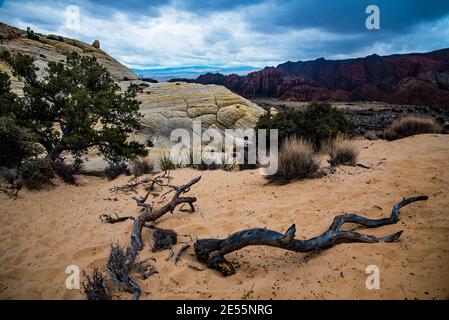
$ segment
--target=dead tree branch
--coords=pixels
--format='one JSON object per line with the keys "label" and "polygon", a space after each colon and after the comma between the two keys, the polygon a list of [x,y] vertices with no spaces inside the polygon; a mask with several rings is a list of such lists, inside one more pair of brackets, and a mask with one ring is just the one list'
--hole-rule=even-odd
{"label": "dead tree branch", "polygon": [[195,209],[193,203],[197,201],[197,197],[185,197],[181,195],[188,192],[193,185],[200,181],[201,177],[202,176],[198,176],[187,183],[176,188],[176,192],[171,201],[163,206],[158,210],[154,211],[150,205],[145,203],[146,198],[139,199],[135,199],[138,205],[141,206],[145,209],[143,213],[134,219],[131,234],[131,244],[134,250],[141,251],[144,247],[141,234],[143,228],[147,222],[151,222],[157,220],[165,214],[169,212],[173,213],[177,206],[184,203],[188,203],[190,207],[190,211],[194,213]]}
{"label": "dead tree branch", "polygon": [[125,193],[132,192],[137,193],[136,188],[142,185],[145,185],[145,187],[150,193],[155,190],[156,185],[161,188],[166,187],[175,187],[170,184],[172,178],[170,175],[170,171],[164,171],[163,173],[150,177],[139,179],[134,178],[130,180],[127,184],[120,186],[116,186],[110,189],[110,192],[117,194],[118,193]]}
{"label": "dead tree branch", "polygon": [[402,233],[401,231],[382,237],[376,237],[372,235],[367,235],[352,231],[346,231],[340,230],[343,224],[348,223],[354,223],[369,228],[375,228],[396,223],[399,219],[399,210],[403,207],[413,202],[427,200],[428,196],[419,196],[405,199],[393,206],[391,216],[387,218],[375,219],[366,218],[357,214],[349,214],[336,216],[328,230],[319,236],[310,239],[304,240],[295,239],[296,228],[294,223],[284,234],[274,231],[262,228],[257,228],[240,231],[235,233],[224,239],[203,239],[197,240],[194,246],[196,256],[198,260],[204,262],[210,268],[220,271],[225,277],[234,274],[235,270],[232,264],[223,257],[227,254],[247,246],[258,245],[263,245],[277,247],[297,252],[309,252],[328,248],[338,243],[345,242],[356,242],[373,243],[381,241],[386,242],[392,242],[398,239]]}

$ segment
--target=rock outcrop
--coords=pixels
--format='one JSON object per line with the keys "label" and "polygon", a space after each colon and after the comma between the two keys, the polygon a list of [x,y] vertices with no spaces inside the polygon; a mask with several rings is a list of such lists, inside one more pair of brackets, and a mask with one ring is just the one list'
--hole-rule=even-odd
{"label": "rock outcrop", "polygon": [[[10,26],[0,22],[0,51],[8,51],[12,54],[17,53],[27,54],[35,58],[35,64],[42,73],[49,61],[64,61],[68,53],[72,52],[76,52],[82,55],[91,55],[96,57],[99,63],[106,67],[114,79],[118,81],[126,79],[138,79],[137,75],[103,51],[99,49],[99,41],[98,48],[94,45],[90,45],[80,41],[53,35],[45,35],[34,33],[37,37],[34,39],[27,38],[27,31]],[[7,68],[3,65],[2,69]]]}
{"label": "rock outcrop", "polygon": [[[230,129],[242,129],[253,128],[257,123],[259,117],[266,112],[262,108],[234,93],[222,86],[180,82],[167,82],[163,83],[150,83],[141,89],[136,98],[141,102],[141,112],[144,116],[142,121],[143,127],[141,139],[151,140],[155,146],[165,146],[170,144],[169,140],[171,132],[175,129],[185,129],[192,133],[193,121],[201,121],[202,129],[213,128],[221,130]],[[119,83],[124,89],[132,83],[139,85],[140,81],[127,81]]]}
{"label": "rock outcrop", "polygon": [[225,86],[234,92],[247,97],[273,97],[293,101],[329,100],[334,101],[364,101],[368,100],[381,101],[392,103],[425,105],[432,106],[449,106],[449,48],[428,53],[385,56],[371,55],[364,58],[341,60],[326,60],[322,58],[311,61],[286,62],[275,67],[268,67],[260,71],[251,73],[246,76],[211,74],[202,75],[192,82],[206,84],[211,83]]}
{"label": "rock outcrop", "polygon": [[[151,140],[155,146],[161,146],[168,145],[171,132],[175,129],[182,128],[192,131],[193,121],[201,121],[203,130],[209,128],[216,128],[220,130],[241,128],[242,129],[251,128],[255,126],[261,114],[266,113],[263,109],[222,86],[214,85],[206,85],[182,82],[160,83],[152,79],[146,78],[138,80],[137,76],[127,68],[98,48],[95,43],[91,46],[82,42],[54,35],[47,36],[36,33],[34,39],[29,39],[25,31],[0,23],[0,51],[6,50],[12,54],[19,53],[31,55],[36,59],[35,64],[39,69],[39,73],[42,74],[49,61],[65,61],[66,55],[74,51],[82,55],[93,55],[97,58],[99,63],[106,67],[110,74],[120,85],[124,90],[132,83],[139,85],[140,89],[137,98],[141,103],[141,112],[144,116],[142,122],[144,129],[139,135],[133,135],[133,139],[146,143]],[[21,94],[22,83],[12,76],[11,69],[4,63],[0,62],[0,71],[7,72],[12,79],[13,90]]]}

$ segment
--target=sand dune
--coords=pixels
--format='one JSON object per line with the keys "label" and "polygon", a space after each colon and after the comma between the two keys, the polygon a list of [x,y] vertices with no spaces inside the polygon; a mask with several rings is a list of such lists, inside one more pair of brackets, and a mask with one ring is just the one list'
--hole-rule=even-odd
{"label": "sand dune", "polygon": [[[421,135],[392,142],[380,141],[359,141],[363,148],[359,161],[371,169],[340,167],[335,174],[313,180],[295,182],[282,186],[268,185],[256,170],[239,172],[210,171],[204,172],[188,169],[173,171],[174,183],[180,183],[201,174],[202,179],[189,193],[198,197],[195,214],[177,211],[160,219],[159,227],[175,229],[179,234],[189,234],[199,237],[224,237],[243,228],[262,227],[284,231],[294,222],[297,226],[297,237],[306,238],[318,235],[328,227],[335,215],[347,212],[358,212],[373,218],[388,215],[392,205],[404,197],[422,194],[430,196],[428,201],[410,205],[401,211],[401,219],[398,224],[370,230],[370,234],[381,235],[400,230],[405,230],[399,241],[394,243],[362,244],[341,244],[318,254],[301,254],[268,247],[249,247],[228,255],[228,259],[240,265],[235,275],[225,278],[213,270],[194,271],[189,265],[204,269],[195,259],[191,247],[176,266],[173,260],[166,261],[167,250],[153,255],[148,244],[150,232],[145,230],[144,240],[147,244],[139,258],[155,257],[157,273],[146,280],[136,277],[147,293],[142,295],[142,299],[354,299],[447,299],[449,295],[449,247],[449,201],[447,197],[449,186],[449,135]],[[104,265],[111,241],[118,241],[124,245],[128,243],[131,224],[127,222],[111,225],[100,223],[98,216],[103,213],[116,213],[120,215],[138,214],[138,210],[130,195],[113,195],[107,190],[113,186],[125,183],[129,177],[123,177],[111,182],[95,177],[80,177],[80,186],[70,186],[57,181],[56,186],[40,191],[22,191],[17,201],[0,194],[0,299],[85,299],[79,290],[65,289],[65,268],[73,263],[89,273],[93,267]],[[375,264],[380,268],[381,289],[369,290],[365,288],[366,266]],[[120,298],[131,298],[129,294],[121,293]],[[191,240],[180,237],[179,242]],[[174,248],[176,253],[180,246],[180,242]]]}

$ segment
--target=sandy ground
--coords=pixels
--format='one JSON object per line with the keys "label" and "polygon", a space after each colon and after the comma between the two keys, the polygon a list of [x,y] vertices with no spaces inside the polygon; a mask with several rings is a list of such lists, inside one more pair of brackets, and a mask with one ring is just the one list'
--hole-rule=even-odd
{"label": "sandy ground", "polygon": [[[392,142],[380,141],[360,141],[361,146],[369,147],[361,151],[360,162],[371,168],[340,167],[335,174],[315,180],[299,181],[283,186],[268,185],[257,171],[232,172],[214,171],[202,172],[190,169],[177,170],[172,173],[177,184],[201,174],[203,179],[189,193],[198,197],[195,214],[178,211],[160,218],[159,227],[175,229],[179,234],[189,234],[199,237],[224,237],[243,228],[263,227],[283,232],[294,222],[297,226],[297,238],[313,237],[327,229],[335,215],[347,212],[358,212],[373,218],[388,215],[393,204],[405,197],[421,194],[431,196],[428,201],[413,204],[403,209],[398,224],[377,229],[358,231],[381,235],[400,230],[405,230],[398,243],[342,244],[316,254],[301,254],[268,247],[248,247],[228,255],[228,259],[240,265],[235,275],[225,278],[213,270],[194,271],[189,265],[204,269],[203,265],[196,261],[191,247],[176,266],[172,260],[166,261],[168,251],[153,254],[148,243],[151,231],[144,232],[145,249],[140,255],[141,259],[154,256],[157,261],[154,265],[159,272],[146,280],[136,277],[144,290],[143,299],[413,299],[447,299],[449,295],[449,208],[448,191],[449,183],[449,135],[421,135]],[[100,223],[98,216],[103,213],[116,213],[120,215],[138,214],[138,210],[130,195],[111,195],[108,188],[125,183],[128,178],[123,177],[111,182],[95,177],[80,177],[80,186],[70,186],[56,181],[57,186],[40,191],[22,191],[17,201],[0,194],[0,299],[84,299],[80,291],[65,289],[66,267],[73,264],[88,272],[104,264],[111,241],[118,241],[124,245],[129,243],[130,221],[112,225]],[[366,276],[365,270],[368,265],[377,265],[380,270],[380,290],[368,290],[365,285]],[[131,295],[124,293],[119,297],[129,299]],[[182,244],[174,246],[175,254]],[[179,241],[191,241],[180,236]]]}

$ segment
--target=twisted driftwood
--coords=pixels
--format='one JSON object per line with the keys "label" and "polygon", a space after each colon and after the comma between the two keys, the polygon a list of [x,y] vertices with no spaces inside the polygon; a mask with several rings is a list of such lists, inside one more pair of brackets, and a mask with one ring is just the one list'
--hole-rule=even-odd
{"label": "twisted driftwood", "polygon": [[234,274],[235,270],[232,264],[223,257],[229,253],[250,245],[263,245],[277,247],[297,252],[308,252],[328,248],[340,242],[357,242],[372,243],[381,241],[386,242],[392,242],[398,239],[402,233],[401,231],[382,237],[376,237],[372,235],[367,235],[352,231],[344,231],[340,230],[343,224],[348,223],[355,223],[370,228],[375,228],[396,223],[399,219],[399,210],[403,207],[413,202],[427,200],[428,196],[418,196],[402,200],[393,206],[391,216],[387,218],[375,219],[371,219],[355,214],[349,214],[336,216],[328,230],[319,236],[310,239],[304,240],[295,239],[296,228],[294,223],[284,234],[271,230],[260,228],[249,229],[237,232],[224,239],[198,239],[194,245],[195,252],[197,259],[205,263],[210,268],[220,271],[225,277]]}
{"label": "twisted driftwood", "polygon": [[144,207],[144,212],[140,215],[134,219],[131,234],[131,244],[133,248],[137,251],[141,251],[144,246],[142,242],[142,235],[141,237],[142,229],[146,223],[154,221],[161,217],[168,212],[172,213],[178,205],[185,203],[189,204],[190,208],[190,212],[194,212],[195,210],[193,203],[197,201],[197,197],[187,197],[181,196],[186,192],[190,191],[191,186],[197,183],[201,178],[201,176],[198,176],[187,183],[176,188],[176,192],[171,201],[155,212],[150,205],[145,203],[146,198],[140,199],[135,199],[138,205]]}

